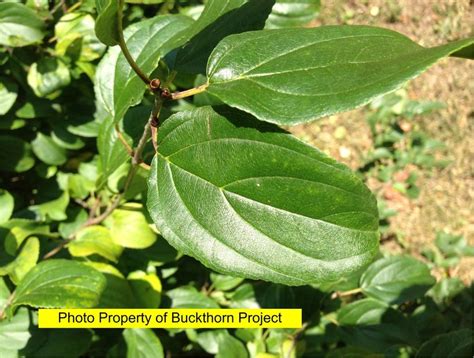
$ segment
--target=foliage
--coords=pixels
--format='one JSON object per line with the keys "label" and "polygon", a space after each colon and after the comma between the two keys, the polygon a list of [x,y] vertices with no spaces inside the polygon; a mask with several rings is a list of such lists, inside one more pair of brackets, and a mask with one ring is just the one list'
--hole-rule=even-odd
{"label": "foliage", "polygon": [[[379,219],[376,199],[359,176],[315,148],[303,143],[278,126],[300,123],[363,105],[399,87],[445,56],[471,57],[473,38],[425,49],[399,33],[380,28],[340,26],[301,29],[317,15],[319,0],[233,0],[183,1],[139,0],[29,1],[0,2],[0,295],[0,357],[28,356],[159,357],[169,354],[227,357],[271,357],[373,355],[399,356],[464,354],[472,348],[472,290],[448,275],[437,282],[430,274],[430,267],[451,267],[460,256],[473,254],[464,238],[440,232],[433,250],[424,252],[430,265],[408,256],[381,256],[378,251]],[[250,330],[38,330],[36,309],[42,307],[152,308],[161,307],[213,308],[224,307],[302,308],[305,325],[301,330],[254,329]],[[375,112],[370,118],[376,148],[368,155],[365,172],[383,179],[411,164],[423,168],[441,165],[432,153],[437,144],[415,131],[406,140],[409,151],[400,149],[399,115],[410,116],[438,108],[437,104],[409,102],[394,95],[373,101]],[[409,196],[415,183],[407,181]],[[368,169],[376,163],[376,174]]]}

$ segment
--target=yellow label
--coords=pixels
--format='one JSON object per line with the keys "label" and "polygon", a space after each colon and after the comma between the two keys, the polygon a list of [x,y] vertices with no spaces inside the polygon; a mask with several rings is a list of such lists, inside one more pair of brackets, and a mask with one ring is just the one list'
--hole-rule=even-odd
{"label": "yellow label", "polygon": [[179,329],[192,328],[302,328],[302,314],[301,309],[39,309],[39,328],[175,328]]}

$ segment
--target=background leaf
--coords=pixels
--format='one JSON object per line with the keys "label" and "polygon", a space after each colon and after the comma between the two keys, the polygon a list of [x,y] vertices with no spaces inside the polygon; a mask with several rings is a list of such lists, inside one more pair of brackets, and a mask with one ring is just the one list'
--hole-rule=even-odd
{"label": "background leaf", "polygon": [[277,0],[266,23],[266,28],[272,29],[275,28],[284,28],[301,27],[309,23],[317,17],[321,6],[321,0]]}
{"label": "background leaf", "polygon": [[423,263],[413,258],[406,256],[395,256],[382,259],[375,262],[365,271],[361,278],[360,285],[364,293],[368,296],[389,303],[400,303],[422,297],[429,288],[434,285],[436,281],[430,274],[429,268]]}
{"label": "background leaf", "polygon": [[126,329],[122,332],[127,345],[127,358],[146,358],[150,357],[163,358],[164,356],[163,349],[161,344],[159,340],[156,336],[151,329]]}
{"label": "background leaf", "polygon": [[95,32],[98,39],[108,46],[116,46],[119,42],[119,25],[118,21],[122,21],[123,20],[118,18],[119,14],[119,10],[123,5],[123,0],[95,0],[98,15],[96,21],[95,28]]}
{"label": "background leaf", "polygon": [[87,308],[94,307],[98,304],[101,293],[105,287],[105,280],[102,274],[94,269],[75,261],[60,259],[51,259],[40,263],[33,268],[23,279],[17,287],[15,291],[15,296],[11,304],[12,309],[21,305],[26,305],[34,307],[57,308]]}
{"label": "background leaf", "polygon": [[2,45],[14,47],[20,47],[38,43],[43,39],[44,35],[43,31],[44,25],[43,21],[29,8],[22,4],[10,2],[0,3],[0,44]]}

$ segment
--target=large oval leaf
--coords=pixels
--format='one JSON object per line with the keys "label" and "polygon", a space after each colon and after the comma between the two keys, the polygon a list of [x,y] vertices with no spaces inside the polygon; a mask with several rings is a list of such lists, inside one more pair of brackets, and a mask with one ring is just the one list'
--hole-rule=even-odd
{"label": "large oval leaf", "polygon": [[[98,102],[110,114],[117,120],[123,117],[128,108],[139,103],[143,97],[146,87],[130,66],[118,47],[110,49],[97,68],[95,91]],[[132,25],[126,29],[124,35],[131,54],[142,71],[149,75],[156,68],[161,58],[181,44],[174,35],[178,34],[192,23],[191,19],[184,16],[172,15],[160,16]]]}
{"label": "large oval leaf", "polygon": [[114,46],[118,44],[120,39],[119,32],[119,21],[123,21],[119,17],[119,11],[123,4],[123,0],[95,0],[98,15],[96,21],[95,26],[95,30],[97,38],[101,41],[108,46]]}
{"label": "large oval leaf", "polygon": [[88,308],[96,306],[99,301],[100,296],[105,287],[105,278],[101,273],[92,268],[81,263],[69,260],[59,259],[41,262],[30,271],[23,279],[17,287],[11,307],[14,308],[21,305],[26,305],[34,307],[61,308]]}
{"label": "large oval leaf", "polygon": [[406,81],[418,75],[438,60],[474,43],[474,38],[464,40],[433,48],[423,48],[406,37],[390,30],[363,26],[327,26],[310,29],[290,29],[261,31],[229,36],[219,44],[211,55],[208,66],[209,86],[207,90],[227,104],[253,114],[260,120],[281,124],[295,124],[312,120],[335,113],[354,108],[367,103],[375,97],[398,88]]}
{"label": "large oval leaf", "polygon": [[296,285],[331,282],[351,273],[370,262],[375,254],[378,244],[378,223],[376,201],[370,192],[356,176],[347,168],[274,126],[264,125],[242,112],[224,108],[218,109],[219,113],[208,106],[193,111],[180,113],[167,120],[160,129],[159,151],[153,163],[149,184],[148,208],[155,222],[165,238],[178,249],[198,259],[208,267],[227,274]]}

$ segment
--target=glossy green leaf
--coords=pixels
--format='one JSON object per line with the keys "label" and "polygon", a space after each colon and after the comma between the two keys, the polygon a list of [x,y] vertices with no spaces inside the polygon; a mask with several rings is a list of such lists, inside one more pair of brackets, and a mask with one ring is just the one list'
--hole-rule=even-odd
{"label": "glossy green leaf", "polygon": [[123,334],[124,338],[127,345],[127,358],[147,358],[151,357],[156,358],[164,358],[163,348],[160,341],[151,329],[124,329]]}
{"label": "glossy green leaf", "polygon": [[23,172],[28,170],[33,167],[35,160],[32,154],[30,144],[16,137],[7,135],[0,135],[0,148],[3,148],[0,152],[0,171],[15,172]]}
{"label": "glossy green leaf", "polygon": [[119,21],[123,21],[119,17],[119,11],[123,6],[123,0],[95,0],[98,15],[96,19],[95,28],[95,32],[98,39],[108,46],[114,46],[119,44]]}
{"label": "glossy green leaf", "polygon": [[47,58],[45,57],[34,63],[29,69],[27,79],[30,86],[38,97],[46,97],[50,95],[55,96],[59,90],[70,84],[71,79],[68,67],[60,60],[56,58]]}
{"label": "glossy green leaf", "polygon": [[0,115],[5,115],[11,108],[15,102],[17,98],[18,94],[18,85],[13,81],[8,78],[0,77]]}
{"label": "glossy green leaf", "polygon": [[123,250],[121,246],[115,244],[112,239],[111,232],[103,226],[93,225],[80,230],[77,234],[75,239],[69,243],[67,247],[72,256],[81,257],[86,257],[95,254],[99,255],[113,262],[117,262]]}
{"label": "glossy green leaf", "polygon": [[26,242],[21,251],[15,259],[7,265],[0,268],[0,276],[9,274],[11,281],[17,285],[23,278],[36,264],[38,260],[40,251],[40,244],[38,238],[34,237],[30,237]]}
{"label": "glossy green leaf", "polygon": [[51,259],[40,263],[33,268],[23,279],[17,287],[15,292],[15,296],[12,302],[12,309],[21,305],[26,305],[34,307],[57,308],[89,308],[94,307],[98,304],[101,293],[105,287],[105,277],[99,272],[81,263],[70,260],[56,259]]}
{"label": "glossy green leaf", "polygon": [[181,72],[192,73],[205,73],[207,61],[212,51],[221,40],[229,35],[254,30],[259,30],[263,28],[266,20],[276,0],[208,0],[200,17],[184,34],[185,37],[190,38],[189,42],[178,52],[176,60],[176,69]]}
{"label": "glossy green leaf", "polygon": [[20,47],[38,43],[43,39],[44,35],[43,29],[44,25],[43,21],[36,15],[36,13],[24,5],[10,2],[0,3],[0,45],[15,47]]}
{"label": "glossy green leaf", "polygon": [[463,329],[461,330],[455,331],[440,335],[434,337],[424,344],[421,347],[417,353],[416,357],[419,358],[423,357],[440,358],[471,357],[474,350],[474,332],[469,329]]}
{"label": "glossy green leaf", "polygon": [[157,235],[152,231],[142,211],[142,208],[140,204],[130,204],[114,211],[105,224],[110,228],[111,238],[114,243],[123,247],[137,249],[143,249],[152,246],[157,239]]}
{"label": "glossy green leaf", "polygon": [[218,345],[218,352],[215,358],[248,358],[249,355],[242,342],[229,334],[227,335],[219,335],[217,339]]}
{"label": "glossy green leaf", "polygon": [[14,208],[14,199],[12,195],[7,191],[2,189],[0,189],[0,224],[2,224],[6,222],[11,216],[13,212]]}
{"label": "glossy green leaf", "polygon": [[67,159],[66,151],[55,143],[52,138],[38,131],[36,138],[31,142],[33,151],[37,157],[45,163],[51,165],[61,165],[65,163]]}
{"label": "glossy green leaf", "polygon": [[318,15],[321,5],[321,0],[277,0],[267,21],[266,28],[272,29],[277,28],[284,28],[301,27],[311,22]]}
{"label": "glossy green leaf", "polygon": [[360,285],[365,295],[389,303],[401,303],[408,300],[412,300],[423,296],[428,289],[436,283],[435,279],[431,276],[429,268],[423,263],[411,257],[405,256],[393,256],[376,261],[365,271],[361,278]]}
{"label": "glossy green leaf", "polygon": [[168,241],[180,251],[196,258],[212,269],[230,275],[260,279],[292,285],[317,284],[335,281],[367,264],[373,259],[378,247],[378,224],[376,202],[371,193],[349,169],[276,127],[262,124],[244,113],[226,108],[215,109],[204,107],[193,111],[180,113],[168,119],[160,129],[158,154],[152,164],[148,195],[148,209],[159,230]]}
{"label": "glossy green leaf", "polygon": [[[128,108],[141,102],[146,87],[130,66],[118,47],[110,49],[98,66],[96,77],[95,92],[98,101],[113,118],[117,121],[123,117]],[[131,54],[142,71],[149,75],[155,70],[161,58],[181,44],[174,35],[178,34],[191,24],[192,20],[184,16],[172,15],[160,16],[134,24],[126,29],[124,35]]]}
{"label": "glossy green leaf", "polygon": [[67,56],[75,61],[81,61],[90,62],[100,57],[105,52],[105,47],[97,38],[94,31],[95,22],[92,16],[88,14],[82,14],[77,12],[73,12],[65,15],[58,20],[55,27],[55,36],[57,40],[55,48],[57,56]]}
{"label": "glossy green leaf", "polygon": [[352,109],[369,102],[374,98],[397,88],[410,79],[418,75],[440,59],[473,43],[474,39],[468,39],[433,48],[423,48],[406,37],[390,30],[363,26],[327,26],[310,29],[289,29],[254,32],[230,36],[221,41],[210,57],[207,71],[209,80],[208,91],[227,104],[253,114],[260,120],[287,125],[305,122],[346,110]]}

